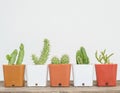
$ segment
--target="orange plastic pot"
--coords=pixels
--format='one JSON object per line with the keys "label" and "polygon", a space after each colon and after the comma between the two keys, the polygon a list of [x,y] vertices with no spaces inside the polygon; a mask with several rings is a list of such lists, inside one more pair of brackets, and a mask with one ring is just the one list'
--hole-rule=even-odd
{"label": "orange plastic pot", "polygon": [[96,74],[97,85],[100,86],[116,86],[116,82],[117,70],[117,64],[95,64]]}
{"label": "orange plastic pot", "polygon": [[66,86],[66,87],[70,85],[70,76],[71,68],[71,64],[49,64],[49,68],[50,78],[50,86]]}
{"label": "orange plastic pot", "polygon": [[3,69],[4,79],[4,86],[7,87],[12,87],[17,86],[15,87],[20,87],[24,86],[24,75],[25,65],[3,65]]}

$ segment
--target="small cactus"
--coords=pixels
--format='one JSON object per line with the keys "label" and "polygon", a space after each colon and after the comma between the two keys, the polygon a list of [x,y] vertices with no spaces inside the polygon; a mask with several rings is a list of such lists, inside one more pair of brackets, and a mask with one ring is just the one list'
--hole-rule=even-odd
{"label": "small cactus", "polygon": [[76,55],[76,63],[79,64],[89,64],[89,59],[87,55],[86,51],[84,47],[80,47],[80,50],[77,50]]}
{"label": "small cactus", "polygon": [[98,57],[98,52],[96,50],[95,55],[95,56],[99,63],[100,62],[102,64],[110,64],[110,57],[114,54],[112,53],[108,55],[106,53],[106,49],[102,51],[101,51],[99,56]]}
{"label": "small cactus", "polygon": [[61,64],[68,64],[69,62],[69,56],[65,54],[61,57]]}
{"label": "small cactus", "polygon": [[51,63],[54,64],[60,64],[60,62],[59,58],[55,57],[54,56],[51,60]]}
{"label": "small cactus", "polygon": [[68,64],[69,62],[69,56],[65,54],[63,55],[62,55],[61,59],[60,59],[55,56],[51,59],[51,63],[54,64]]}
{"label": "small cactus", "polygon": [[[7,61],[8,59],[8,64],[11,65],[18,64],[16,65],[21,64],[22,64],[24,56],[24,46],[21,42],[19,53],[19,55],[17,49],[14,50],[11,54],[7,54],[6,57]],[[16,60],[17,58],[17,62]],[[15,64],[15,62],[16,62],[16,63]]]}
{"label": "small cactus", "polygon": [[32,61],[33,59],[34,64],[41,64],[41,65],[46,63],[47,60],[49,55],[50,47],[49,40],[48,39],[44,39],[44,44],[43,49],[41,53],[40,57],[37,57],[37,56],[33,54],[32,57]]}

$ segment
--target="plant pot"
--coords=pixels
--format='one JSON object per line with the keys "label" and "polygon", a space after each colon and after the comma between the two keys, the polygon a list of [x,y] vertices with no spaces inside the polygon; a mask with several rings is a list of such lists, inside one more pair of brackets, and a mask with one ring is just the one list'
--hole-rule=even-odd
{"label": "plant pot", "polygon": [[4,81],[4,86],[7,87],[20,87],[24,86],[24,79],[25,65],[3,65]]}
{"label": "plant pot", "polygon": [[70,76],[71,68],[71,64],[49,64],[49,68],[50,80],[50,86],[69,86],[70,84]]}
{"label": "plant pot", "polygon": [[93,86],[93,65],[86,65],[82,64],[84,65],[79,65],[75,64],[74,66],[73,64],[73,82],[74,86]]}
{"label": "plant pot", "polygon": [[27,77],[26,75],[27,82],[27,86],[47,86],[47,79],[48,69],[48,65],[27,65],[26,68],[26,73]]}
{"label": "plant pot", "polygon": [[116,86],[116,82],[117,70],[117,64],[95,64],[96,74],[97,85],[100,86]]}

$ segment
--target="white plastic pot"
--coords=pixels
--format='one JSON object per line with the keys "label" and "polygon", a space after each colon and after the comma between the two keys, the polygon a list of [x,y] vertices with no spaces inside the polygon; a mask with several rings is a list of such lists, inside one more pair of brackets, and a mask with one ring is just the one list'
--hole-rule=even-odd
{"label": "white plastic pot", "polygon": [[27,82],[27,86],[47,86],[47,78],[48,74],[47,76],[48,72],[48,66],[46,65],[27,65],[26,68],[26,76]]}
{"label": "white plastic pot", "polygon": [[73,80],[74,86],[93,86],[93,65],[84,65],[80,64],[82,65],[73,64]]}

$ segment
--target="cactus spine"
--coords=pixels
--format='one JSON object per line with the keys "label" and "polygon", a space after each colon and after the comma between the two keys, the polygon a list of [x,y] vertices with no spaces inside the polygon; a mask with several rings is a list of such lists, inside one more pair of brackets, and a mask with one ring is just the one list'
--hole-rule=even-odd
{"label": "cactus spine", "polygon": [[89,64],[89,59],[87,55],[86,51],[84,47],[80,47],[80,50],[77,50],[76,55],[76,60],[77,64]]}
{"label": "cactus spine", "polygon": [[62,55],[61,59],[60,59],[55,56],[51,59],[51,63],[54,64],[68,64],[69,62],[69,56],[67,54],[63,54],[65,55]]}
{"label": "cactus spine", "polygon": [[33,53],[32,58],[32,59],[35,65],[36,64],[45,64],[45,63],[47,60],[49,55],[50,47],[49,40],[48,39],[44,39],[44,44],[43,49],[39,58],[35,55]]}
{"label": "cactus spine", "polygon": [[[24,56],[24,46],[21,42],[19,54],[18,56],[18,52],[16,48],[11,54],[7,54],[6,57],[7,61],[8,59],[8,64],[11,65],[18,64],[16,65],[21,64],[22,64]],[[17,58],[17,62],[16,60]],[[16,62],[16,63],[15,64],[15,62]]]}

